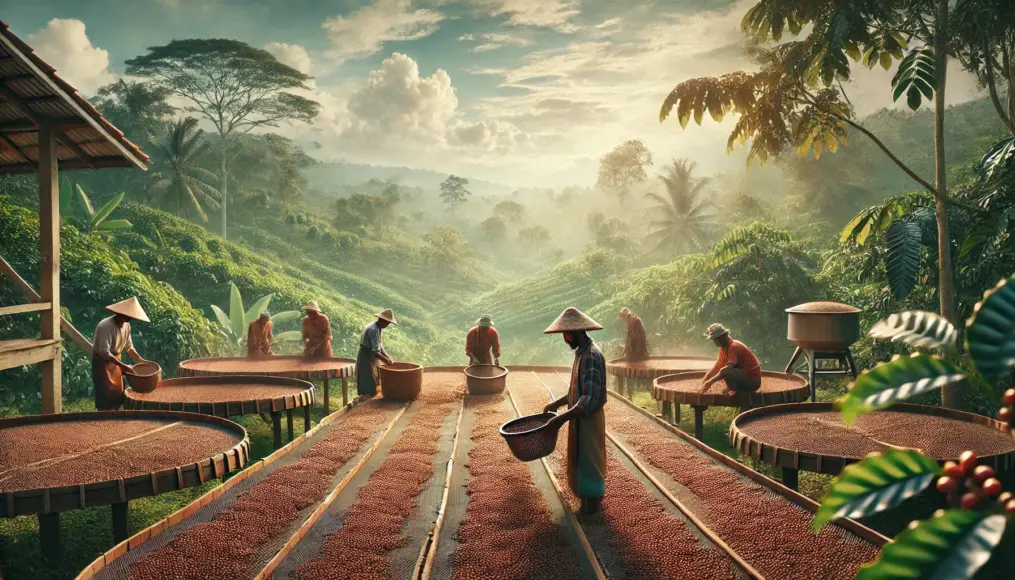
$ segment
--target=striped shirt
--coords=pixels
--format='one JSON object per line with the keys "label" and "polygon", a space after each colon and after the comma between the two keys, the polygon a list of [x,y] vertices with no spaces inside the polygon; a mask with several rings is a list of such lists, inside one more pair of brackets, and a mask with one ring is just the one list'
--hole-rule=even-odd
{"label": "striped shirt", "polygon": [[591,414],[601,409],[606,402],[606,383],[605,360],[604,355],[594,341],[590,339],[588,343],[577,350],[576,355],[576,363],[578,400],[576,404],[584,414]]}

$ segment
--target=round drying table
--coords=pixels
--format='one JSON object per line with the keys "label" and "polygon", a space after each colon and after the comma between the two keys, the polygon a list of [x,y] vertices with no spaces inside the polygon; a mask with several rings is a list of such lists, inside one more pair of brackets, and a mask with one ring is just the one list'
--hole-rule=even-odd
{"label": "round drying table", "polygon": [[52,558],[59,556],[59,515],[62,511],[108,505],[112,505],[114,537],[118,543],[128,537],[128,500],[194,487],[242,468],[249,460],[249,443],[246,432],[240,425],[218,417],[191,413],[160,411],[105,411],[96,412],[24,416],[0,420],[0,517],[38,515],[43,553]]}
{"label": "round drying table", "polygon": [[289,441],[294,440],[294,409],[303,408],[305,431],[310,431],[311,411],[314,400],[314,386],[306,381],[280,377],[232,375],[230,376],[179,378],[161,381],[154,391],[144,393],[129,389],[125,392],[125,407],[129,409],[182,411],[198,413],[226,418],[233,416],[256,414],[268,414],[272,417],[274,447],[278,450],[282,445],[281,414],[286,413]]}
{"label": "round drying table", "polygon": [[[680,356],[651,356],[647,359],[639,361],[629,361],[625,359],[616,359],[606,362],[606,373],[617,377],[618,385],[618,392],[622,395],[633,397],[633,387],[628,385],[628,379],[643,380],[653,380],[661,376],[678,373],[701,370],[708,371],[714,366],[716,360],[702,357]],[[674,405],[672,412],[672,422],[680,422],[680,405]],[[671,413],[667,406],[664,410],[664,415],[668,417]]]}
{"label": "round drying table", "polygon": [[324,359],[311,359],[300,356],[270,356],[262,358],[216,358],[194,359],[181,362],[177,370],[177,376],[184,377],[233,375],[264,375],[298,379],[308,381],[324,381],[324,403],[325,415],[331,414],[329,397],[330,380],[338,378],[342,380],[343,406],[348,405],[348,390],[347,379],[355,375],[356,360],[350,358],[336,357]]}
{"label": "round drying table", "polygon": [[809,394],[809,388],[806,380],[800,375],[763,371],[761,386],[757,391],[749,393],[728,394],[728,388],[722,379],[710,386],[706,392],[702,392],[701,383],[707,371],[697,371],[662,376],[653,381],[652,395],[654,399],[662,402],[664,417],[669,418],[669,407],[684,404],[691,405],[695,413],[695,438],[702,439],[703,423],[703,411],[710,406],[736,407],[743,409],[787,403],[805,402]]}
{"label": "round drying table", "polygon": [[730,444],[740,453],[783,469],[784,484],[796,490],[799,469],[837,476],[846,465],[860,460],[870,453],[895,448],[917,449],[941,462],[956,460],[963,451],[971,450],[975,452],[983,464],[991,465],[998,472],[1009,469],[1015,465],[1015,440],[1007,432],[1003,423],[983,416],[943,408],[909,404],[897,404],[886,410],[863,414],[848,428],[832,403],[799,403],[758,408],[739,415],[730,427]]}

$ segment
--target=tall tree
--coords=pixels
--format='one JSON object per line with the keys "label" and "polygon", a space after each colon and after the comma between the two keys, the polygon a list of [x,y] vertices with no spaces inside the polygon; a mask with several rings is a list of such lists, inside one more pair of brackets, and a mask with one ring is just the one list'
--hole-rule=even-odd
{"label": "tall tree", "polygon": [[647,174],[645,168],[652,165],[652,154],[640,140],[630,140],[620,145],[601,159],[599,169],[597,185],[601,189],[613,192],[621,202],[625,201],[634,186],[647,180]]}
{"label": "tall tree", "polygon": [[189,216],[192,212],[205,222],[209,221],[205,207],[218,208],[221,194],[210,182],[214,182],[217,176],[199,165],[209,149],[209,145],[195,118],[188,117],[166,124],[162,139],[155,142],[159,152],[157,159],[159,169],[151,174],[152,183],[149,189],[159,197],[162,206],[172,208],[177,214]]}
{"label": "tall tree", "polygon": [[301,204],[302,194],[307,182],[302,170],[318,163],[298,146],[289,139],[275,134],[266,134],[264,138],[270,152],[277,164],[274,187],[277,193],[282,211],[290,211],[299,208]]}
{"label": "tall tree", "polygon": [[545,245],[551,238],[551,234],[549,230],[540,224],[521,229],[518,233],[519,240],[536,250],[538,258],[542,256],[542,251]]}
{"label": "tall tree", "polygon": [[493,209],[493,214],[508,223],[517,223],[523,220],[526,212],[524,206],[516,202],[509,200],[505,200],[496,204]]}
{"label": "tall tree", "polygon": [[666,196],[652,192],[646,195],[657,204],[651,209],[654,219],[649,223],[653,229],[647,235],[656,242],[653,251],[667,251],[677,254],[682,254],[700,250],[706,242],[715,215],[709,211],[711,203],[703,197],[704,189],[708,182],[708,178],[694,178],[694,170],[697,164],[687,159],[674,159],[665,174],[658,176],[665,186]]}
{"label": "tall tree", "polygon": [[959,0],[955,7],[952,28],[954,32],[953,46],[956,52],[956,56],[967,70],[975,74],[982,85],[986,87],[992,104],[1008,132],[1015,138],[1015,3],[1008,0]]}
{"label": "tall tree", "polygon": [[453,214],[458,205],[459,206],[466,201],[473,193],[467,189],[469,183],[468,179],[450,175],[440,186],[441,193],[440,196],[443,202],[448,205]]}
{"label": "tall tree", "polygon": [[175,40],[164,46],[150,47],[146,54],[127,61],[126,74],[153,79],[167,89],[189,101],[187,111],[199,114],[213,124],[220,138],[219,146],[222,236],[227,237],[228,186],[231,138],[261,127],[277,127],[280,122],[291,120],[309,122],[317,116],[320,107],[318,103],[289,91],[296,90],[309,90],[309,76],[281,63],[267,51],[252,47],[240,41],[224,39]]}

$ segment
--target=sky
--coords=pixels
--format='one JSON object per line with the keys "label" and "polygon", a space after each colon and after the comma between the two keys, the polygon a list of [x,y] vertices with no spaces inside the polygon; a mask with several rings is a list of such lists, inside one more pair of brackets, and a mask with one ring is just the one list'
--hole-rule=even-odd
{"label": "sky", "polygon": [[[309,95],[323,105],[321,115],[313,123],[284,125],[275,131],[295,139],[318,159],[433,170],[517,186],[592,185],[600,158],[626,139],[641,139],[654,154],[658,168],[674,157],[690,157],[705,174],[743,167],[743,151],[727,156],[725,144],[734,119],[681,129],[674,121],[658,122],[659,105],[675,85],[690,78],[728,73],[752,66],[743,53],[739,22],[754,0],[34,0],[0,0],[0,18],[86,96],[124,73],[124,61],[177,38],[233,38],[267,50],[283,62],[314,77]],[[892,105],[890,82],[892,71],[858,71],[845,91],[861,114]],[[950,70],[948,102],[957,104],[979,95],[973,79],[957,68]]]}

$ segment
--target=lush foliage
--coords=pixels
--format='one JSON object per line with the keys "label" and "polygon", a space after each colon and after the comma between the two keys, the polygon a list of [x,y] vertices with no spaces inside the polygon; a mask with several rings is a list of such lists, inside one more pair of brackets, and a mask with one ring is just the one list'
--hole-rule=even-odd
{"label": "lush foliage", "polygon": [[651,229],[648,233],[648,238],[655,243],[653,250],[657,252],[664,251],[671,255],[678,255],[701,249],[710,235],[715,215],[709,211],[712,207],[711,202],[704,197],[704,189],[708,182],[708,178],[697,178],[693,175],[696,164],[688,159],[674,160],[667,168],[667,172],[659,177],[665,187],[665,196],[654,192],[646,195],[657,204],[651,209],[653,218],[649,223]]}
{"label": "lush foliage", "polygon": [[622,201],[626,199],[634,186],[647,180],[646,167],[652,165],[652,154],[642,142],[637,140],[632,140],[619,145],[612,151],[603,157],[600,162],[597,186],[607,191],[611,191]]}
{"label": "lush foliage", "polygon": [[[248,311],[244,309],[242,297],[236,285],[230,282],[230,291],[229,314],[216,305],[210,305],[222,332],[238,354],[247,341],[247,329],[252,322],[260,317],[261,312],[268,309],[272,295],[268,294],[255,301]],[[295,310],[276,313],[270,317],[274,331],[280,326],[300,318],[300,312]],[[276,344],[280,342],[300,340],[302,336],[301,331],[293,330],[272,335],[272,342]]]}

